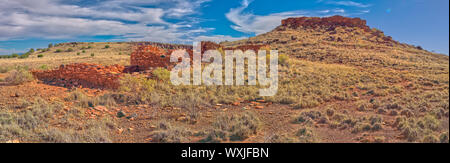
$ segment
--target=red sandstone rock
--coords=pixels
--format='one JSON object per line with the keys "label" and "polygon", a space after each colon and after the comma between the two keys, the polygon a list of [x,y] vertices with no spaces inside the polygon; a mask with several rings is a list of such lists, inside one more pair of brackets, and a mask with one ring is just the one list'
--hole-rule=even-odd
{"label": "red sandstone rock", "polygon": [[170,63],[170,57],[165,50],[159,48],[154,46],[149,45],[145,46],[137,46],[131,55],[131,65],[136,66],[137,66],[140,71],[146,70],[152,67],[169,67]]}
{"label": "red sandstone rock", "polygon": [[366,25],[366,21],[359,18],[350,18],[339,16],[334,16],[330,17],[321,18],[317,17],[308,17],[290,18],[283,20],[282,21],[282,26],[290,27],[295,29],[299,27],[318,27],[320,26],[325,27],[329,27],[334,28],[339,26],[352,27],[358,27],[363,29],[370,30],[370,29],[371,28]]}

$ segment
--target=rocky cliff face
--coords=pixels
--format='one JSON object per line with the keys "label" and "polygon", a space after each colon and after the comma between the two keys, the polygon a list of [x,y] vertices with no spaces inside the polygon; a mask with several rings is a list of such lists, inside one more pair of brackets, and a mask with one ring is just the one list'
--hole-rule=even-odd
{"label": "rocky cliff face", "polygon": [[290,18],[283,20],[282,21],[282,26],[283,26],[291,28],[296,29],[300,27],[325,27],[333,29],[337,27],[356,27],[367,30],[371,30],[369,29],[371,28],[366,25],[366,21],[359,18],[350,18],[339,16],[334,16],[330,17],[321,18],[317,17],[308,17]]}

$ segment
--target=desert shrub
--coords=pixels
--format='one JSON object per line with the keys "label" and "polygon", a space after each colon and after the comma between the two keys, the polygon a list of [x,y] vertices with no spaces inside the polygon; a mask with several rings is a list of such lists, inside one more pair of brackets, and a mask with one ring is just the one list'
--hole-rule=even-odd
{"label": "desert shrub", "polygon": [[296,133],[297,138],[299,143],[314,143],[318,141],[317,137],[311,129],[307,127],[303,127],[299,129]]}
{"label": "desert shrub", "polygon": [[151,133],[151,137],[153,142],[164,143],[178,143],[187,142],[189,141],[189,137],[192,136],[192,132],[183,127],[181,127],[175,126],[170,123],[164,121],[160,121],[157,125],[156,131],[155,131]]}
{"label": "desert shrub", "polygon": [[243,114],[235,115],[226,115],[224,114],[219,116],[213,124],[213,129],[209,133],[205,140],[213,140],[218,141],[223,140],[238,141],[242,141],[248,138],[252,135],[256,135],[260,128],[260,123],[261,123],[259,119],[254,113],[250,112],[244,112]]}
{"label": "desert shrub", "polygon": [[424,137],[422,141],[422,142],[427,143],[438,143],[440,142],[439,138],[433,135],[428,135]]}
{"label": "desert shrub", "polygon": [[5,79],[5,81],[11,84],[18,85],[28,82],[30,82],[34,80],[34,78],[32,74],[27,70],[22,68],[20,68],[10,71],[8,75]]}
{"label": "desert shrub", "polygon": [[42,54],[40,54],[36,57],[41,58],[45,56]]}
{"label": "desert shrub", "polygon": [[440,138],[439,138],[441,143],[449,143],[449,136],[448,132],[444,132],[446,133],[442,133],[440,136]]}
{"label": "desert shrub", "polygon": [[60,53],[64,50],[58,49],[54,52],[59,53]]}
{"label": "desert shrub", "polygon": [[105,45],[105,49],[111,48],[110,47],[110,45]]}
{"label": "desert shrub", "polygon": [[10,71],[12,69],[10,67],[2,66],[0,68],[0,73],[6,73]]}
{"label": "desert shrub", "polygon": [[[436,137],[438,136],[441,129],[441,123],[440,121],[436,119],[436,117],[430,114],[423,117],[417,118],[398,117],[395,123],[397,127],[397,129],[401,131],[403,136],[409,141],[412,142],[419,141],[423,141],[427,140],[428,141],[432,140],[430,136],[432,136]],[[425,137],[429,137],[427,138],[425,140]]]}
{"label": "desert shrub", "polygon": [[86,51],[84,50],[82,50],[82,53],[86,53]]}
{"label": "desert shrub", "polygon": [[65,51],[69,52],[71,52],[75,51],[71,48],[70,48]]}
{"label": "desert shrub", "polygon": [[133,76],[129,74],[125,74],[120,80],[120,84],[119,91],[124,94],[124,95],[129,97],[127,103],[136,103],[134,104],[150,103],[150,102],[154,88],[156,83],[154,80],[148,79],[142,76]]}
{"label": "desert shrub", "polygon": [[91,53],[91,57],[94,57],[96,55],[93,53]]}
{"label": "desert shrub", "polygon": [[331,108],[328,108],[326,111],[326,112],[329,117],[331,117],[335,114],[335,110]]}
{"label": "desert shrub", "polygon": [[289,137],[288,135],[284,134],[273,134],[269,136],[264,139],[264,143],[295,143],[298,141],[293,137]]}
{"label": "desert shrub", "polygon": [[169,81],[170,79],[170,73],[172,73],[168,70],[163,68],[158,68],[152,72],[153,74],[153,76],[154,74],[156,78],[162,81]]}
{"label": "desert shrub", "polygon": [[312,121],[319,120],[322,118],[322,113],[318,111],[303,111],[305,112],[301,112],[299,116],[298,116],[294,119],[294,123],[311,123]]}
{"label": "desert shrub", "polygon": [[284,54],[280,54],[278,60],[279,64],[285,66],[289,64],[288,61],[289,63],[289,56]]}
{"label": "desert shrub", "polygon": [[101,96],[93,97],[86,95],[82,90],[78,89],[72,91],[67,98],[64,99],[67,101],[73,101],[78,106],[84,108],[99,106],[115,106],[117,105],[115,96],[113,95],[115,94],[105,94]]}
{"label": "desert shrub", "polygon": [[47,66],[49,65],[44,64],[38,67],[40,68],[38,69],[43,70],[48,70],[51,69]]}
{"label": "desert shrub", "polygon": [[86,108],[89,107],[93,107],[97,104],[96,100],[92,97],[90,97],[83,92],[83,91],[79,89],[75,89],[77,90],[72,91],[66,99],[66,101],[73,101],[80,107]]}
{"label": "desert shrub", "polygon": [[82,53],[78,52],[77,55],[80,55]]}

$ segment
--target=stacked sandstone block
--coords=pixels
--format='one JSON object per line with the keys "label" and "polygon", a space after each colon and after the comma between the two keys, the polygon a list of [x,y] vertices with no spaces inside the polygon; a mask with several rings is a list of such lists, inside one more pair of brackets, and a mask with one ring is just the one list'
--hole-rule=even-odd
{"label": "stacked sandstone block", "polygon": [[[167,51],[156,46],[148,45],[140,45],[142,46],[137,46],[131,55],[131,65],[137,67],[138,71],[143,71],[148,70],[159,67],[168,69],[172,68],[175,64],[170,62],[170,57],[173,51],[178,50],[175,46],[174,49],[167,49]],[[192,59],[193,53],[192,48],[188,49],[180,48],[180,49],[184,50],[188,53],[190,57],[192,63]]]}
{"label": "stacked sandstone block", "polygon": [[144,46],[139,46],[135,48],[135,49],[131,55],[131,65],[137,66],[140,71],[148,70],[149,68],[156,67],[166,67],[166,68],[170,66],[170,57],[165,50],[159,48],[154,46],[148,45],[142,45]]}
{"label": "stacked sandstone block", "polygon": [[32,71],[32,74],[38,79],[50,84],[55,85],[66,87],[75,87],[98,88],[115,89],[119,87],[119,78],[126,67],[118,65],[107,66],[103,66],[94,64],[81,63],[79,64],[61,65],[58,69],[45,71],[37,70]]}

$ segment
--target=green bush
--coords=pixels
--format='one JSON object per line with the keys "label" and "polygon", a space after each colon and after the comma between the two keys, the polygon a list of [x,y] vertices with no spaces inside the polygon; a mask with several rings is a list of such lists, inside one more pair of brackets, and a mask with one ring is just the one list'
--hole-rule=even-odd
{"label": "green bush", "polygon": [[41,58],[45,56],[42,54],[40,54],[36,57]]}
{"label": "green bush", "polygon": [[58,49],[54,52],[59,53],[63,52],[62,51],[61,49]]}
{"label": "green bush", "polygon": [[110,48],[110,45],[106,45],[105,48],[106,49]]}
{"label": "green bush", "polygon": [[169,81],[170,79],[170,71],[166,69],[162,68],[158,68],[152,72],[153,74],[153,76],[154,74],[156,78],[162,81]]}
{"label": "green bush", "polygon": [[133,103],[137,104],[144,103],[149,103],[151,99],[152,95],[156,82],[153,80],[148,79],[142,76],[138,76],[138,77],[130,75],[131,74],[125,74],[120,80],[120,84],[119,91],[126,96],[128,101],[125,102],[129,103]]}
{"label": "green bush", "polygon": [[75,51],[71,48],[67,49],[67,52],[71,52]]}
{"label": "green bush", "polygon": [[45,64],[42,65],[38,68],[41,70],[49,70],[50,68]]}
{"label": "green bush", "polygon": [[289,58],[290,57],[284,54],[280,54],[278,60],[279,64],[284,66],[288,65]]}
{"label": "green bush", "polygon": [[93,53],[91,53],[91,57],[94,57],[96,55]]}

